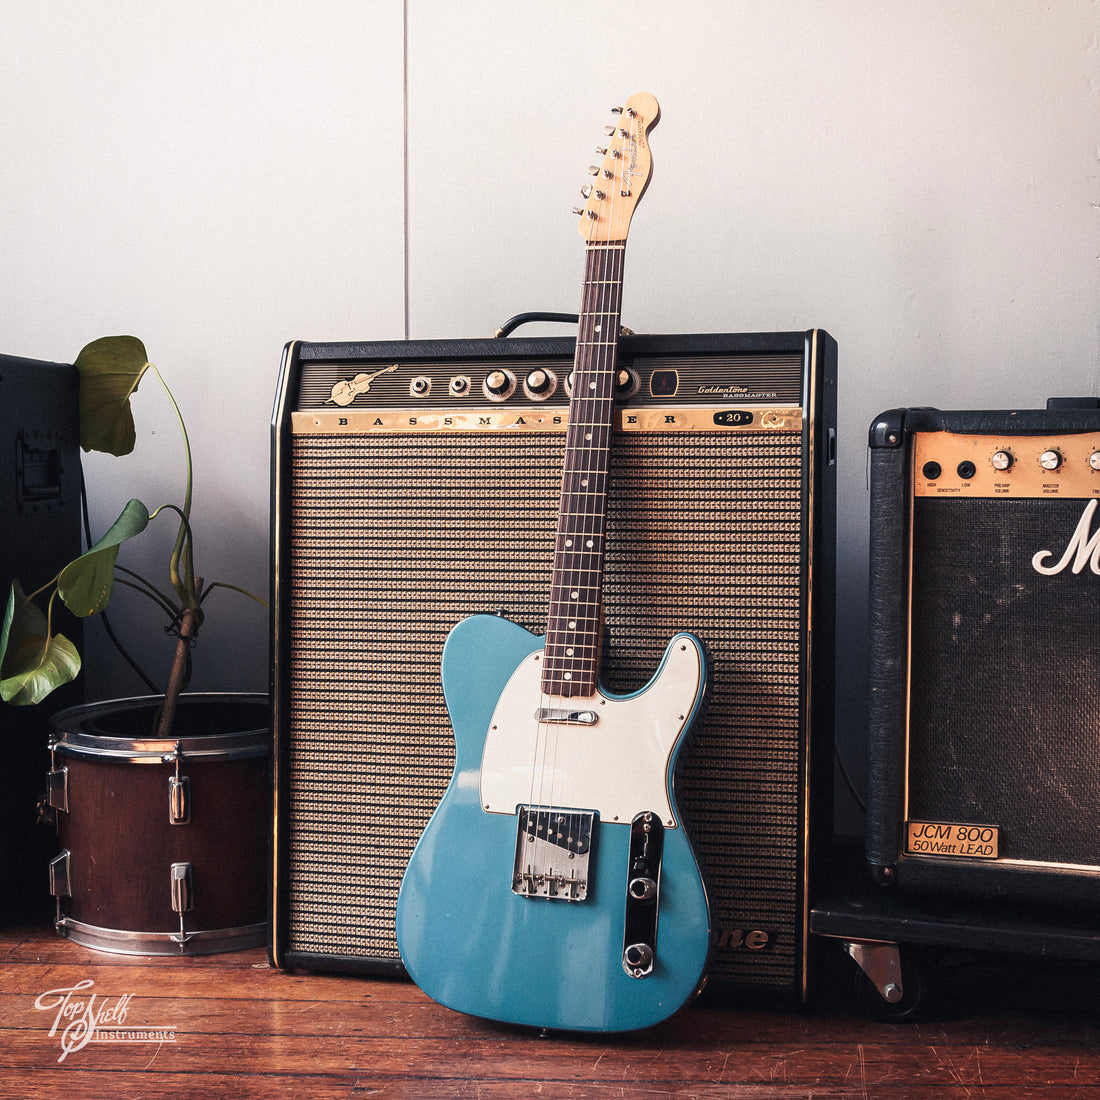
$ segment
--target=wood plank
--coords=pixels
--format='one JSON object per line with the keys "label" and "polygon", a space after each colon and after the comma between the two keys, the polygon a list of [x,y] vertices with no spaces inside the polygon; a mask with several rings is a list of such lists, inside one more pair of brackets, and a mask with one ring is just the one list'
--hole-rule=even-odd
{"label": "wood plank", "polygon": [[[1020,1098],[1100,1095],[1100,1030],[1092,1013],[1074,1011],[1068,998],[1060,1011],[1028,1012],[1018,1004],[954,1002],[941,1016],[905,1026],[867,1020],[836,988],[806,1012],[779,1012],[696,1004],[657,1029],[627,1036],[548,1035],[462,1016],[437,1005],[407,981],[326,974],[291,974],[270,967],[262,949],[218,956],[141,959],[95,952],[60,938],[50,929],[17,929],[0,933],[0,1096],[130,1099],[167,1097],[356,1097],[527,1098],[541,1095],[576,1100],[639,1097],[729,1098],[954,1097]],[[66,1019],[55,1021],[62,992],[91,982],[72,996],[95,996],[92,1010],[126,1010],[119,1029],[169,1028],[171,1041],[61,1044]]]}

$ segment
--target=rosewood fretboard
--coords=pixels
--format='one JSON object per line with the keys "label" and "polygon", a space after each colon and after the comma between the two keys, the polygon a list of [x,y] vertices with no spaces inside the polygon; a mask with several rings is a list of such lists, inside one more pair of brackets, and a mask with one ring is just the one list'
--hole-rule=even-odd
{"label": "rosewood fretboard", "polygon": [[596,690],[602,639],[602,585],[609,462],[614,415],[625,240],[588,245],[568,418],[542,682],[543,692],[561,696],[587,696]]}

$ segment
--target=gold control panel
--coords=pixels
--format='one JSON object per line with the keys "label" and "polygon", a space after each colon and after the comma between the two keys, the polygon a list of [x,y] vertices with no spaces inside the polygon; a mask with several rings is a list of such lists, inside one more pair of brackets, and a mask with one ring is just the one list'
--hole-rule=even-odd
{"label": "gold control panel", "polygon": [[1100,496],[1100,434],[1094,433],[1011,436],[953,434],[946,432],[926,432],[913,435],[913,490],[916,497],[1092,498]]}

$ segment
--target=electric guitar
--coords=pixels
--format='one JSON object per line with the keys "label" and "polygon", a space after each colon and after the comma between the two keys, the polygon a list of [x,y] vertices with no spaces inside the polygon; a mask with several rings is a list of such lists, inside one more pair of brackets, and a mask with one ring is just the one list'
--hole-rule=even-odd
{"label": "electric guitar", "polygon": [[629,221],[651,174],[648,132],[659,116],[654,97],[643,93],[630,98],[609,138],[607,152],[578,212],[586,243],[586,269],[571,389],[546,638],[541,638],[499,616],[477,615],[459,622],[446,639],[442,661],[443,689],[455,737],[455,771],[407,866],[397,901],[395,938],[411,979],[436,1001],[467,1014],[549,1029],[624,1031],[650,1026],[677,1011],[700,987],[710,947],[710,918],[706,890],[673,793],[675,761],[705,692],[705,661],[701,643],[687,632],[673,637],[651,682],[637,693],[611,696],[600,687],[603,559],[609,458],[614,418],[623,261]]}

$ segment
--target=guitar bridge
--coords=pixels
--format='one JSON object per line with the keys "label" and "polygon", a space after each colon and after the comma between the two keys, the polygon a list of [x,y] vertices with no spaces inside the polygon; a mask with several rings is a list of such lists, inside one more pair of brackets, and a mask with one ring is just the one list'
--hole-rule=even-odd
{"label": "guitar bridge", "polygon": [[517,841],[512,883],[512,891],[518,895],[568,901],[583,901],[587,897],[590,856],[596,821],[595,812],[520,806],[518,816]]}

